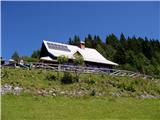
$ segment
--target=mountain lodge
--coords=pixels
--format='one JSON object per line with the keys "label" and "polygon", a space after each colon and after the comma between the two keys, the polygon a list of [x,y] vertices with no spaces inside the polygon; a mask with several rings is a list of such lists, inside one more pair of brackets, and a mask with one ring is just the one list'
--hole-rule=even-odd
{"label": "mountain lodge", "polygon": [[101,55],[96,49],[88,48],[85,47],[85,43],[83,42],[80,43],[79,47],[77,46],[65,44],[43,40],[41,49],[40,58],[41,61],[47,63],[58,63],[57,61],[57,57],[62,55],[66,56],[69,60],[66,64],[69,65],[73,65],[73,63],[74,55],[77,54],[81,55],[83,57],[84,61],[86,67],[90,67],[105,68],[113,68],[113,67],[118,65],[118,64],[108,60]]}

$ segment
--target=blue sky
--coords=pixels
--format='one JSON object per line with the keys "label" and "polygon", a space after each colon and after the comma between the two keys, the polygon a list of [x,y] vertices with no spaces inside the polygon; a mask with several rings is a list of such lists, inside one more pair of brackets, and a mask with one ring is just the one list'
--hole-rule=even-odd
{"label": "blue sky", "polygon": [[8,60],[15,50],[21,55],[31,55],[32,51],[40,48],[43,39],[48,40],[66,43],[68,42],[69,37],[73,37],[75,35],[79,35],[82,40],[89,34],[94,35],[99,35],[104,42],[107,35],[113,33],[119,37],[122,32],[126,36],[132,37],[134,35],[138,37],[145,37],[152,38],[160,40],[160,2],[52,2],[32,2],[2,2],[2,7],[1,11],[2,23],[1,22],[2,28],[2,57]]}

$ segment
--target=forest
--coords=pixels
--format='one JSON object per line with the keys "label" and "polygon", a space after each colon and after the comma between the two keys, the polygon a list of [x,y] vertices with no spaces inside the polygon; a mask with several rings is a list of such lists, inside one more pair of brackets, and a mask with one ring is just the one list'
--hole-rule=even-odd
{"label": "forest", "polygon": [[[91,48],[93,48],[100,52],[106,59],[110,60],[119,64],[119,69],[123,69],[137,72],[141,72],[140,73],[154,76],[159,77],[160,75],[160,42],[159,40],[151,39],[146,38],[148,37],[143,38],[139,37],[138,38],[134,36],[132,37],[128,37],[126,38],[122,32],[119,39],[116,35],[112,34],[108,35],[105,40],[103,40],[99,37],[101,36],[95,35],[93,36],[89,34],[88,35],[83,41],[85,42],[85,46]],[[79,36],[75,35],[73,38],[69,38],[69,44],[78,46],[81,40]]]}

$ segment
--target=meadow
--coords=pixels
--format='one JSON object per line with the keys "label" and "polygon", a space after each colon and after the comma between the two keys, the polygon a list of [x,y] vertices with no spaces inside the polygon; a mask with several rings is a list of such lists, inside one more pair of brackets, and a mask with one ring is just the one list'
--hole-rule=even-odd
{"label": "meadow", "polygon": [[19,96],[16,96],[10,94],[2,96],[2,120],[122,120],[126,119],[133,120],[156,120],[160,119],[160,100],[156,99],[145,99],[125,98],[120,98],[108,97],[98,98],[94,97],[82,98],[60,97],[48,97],[38,96],[28,95],[24,94]]}
{"label": "meadow", "polygon": [[[160,120],[160,98],[159,100],[160,92],[160,79],[147,80],[140,78],[121,77],[115,76],[111,76],[103,74],[81,74],[79,82],[72,81],[72,83],[66,84],[62,83],[61,79],[63,78],[64,73],[62,72],[59,73],[54,71],[48,70],[42,70],[32,69],[30,70],[26,69],[22,69],[2,68],[3,78],[2,76],[1,83],[3,87],[5,84],[12,85],[12,87],[18,86],[23,87],[23,92],[19,94],[15,95],[11,93],[7,93],[1,96],[1,100],[2,120],[122,120],[126,119],[133,120]],[[61,92],[67,91],[68,93],[76,91],[81,92],[87,93],[83,95],[71,95],[67,94],[63,95],[57,93],[55,97],[51,94],[43,95],[39,95],[36,91],[43,90],[49,90],[53,88]],[[155,97],[153,98],[144,98],[140,95],[150,95]],[[74,79],[74,73],[71,74],[73,81]],[[26,89],[26,91],[30,90],[30,92],[24,92]],[[94,89],[94,94],[92,93]]]}

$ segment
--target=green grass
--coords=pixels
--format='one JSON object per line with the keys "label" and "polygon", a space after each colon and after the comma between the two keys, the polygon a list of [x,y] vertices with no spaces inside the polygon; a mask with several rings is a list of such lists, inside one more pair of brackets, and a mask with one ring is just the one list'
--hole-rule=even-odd
{"label": "green grass", "polygon": [[[63,76],[63,74],[61,71],[59,78],[57,72],[50,70],[37,70],[31,69],[33,70],[19,69],[12,69],[4,68],[6,69],[2,69],[2,72],[6,74],[5,75],[2,79],[1,81],[2,85],[6,83],[13,85],[13,86],[18,85],[31,89],[47,89],[54,88],[62,90],[66,90],[70,91],[77,90],[81,90],[81,89],[90,91],[94,89],[96,92],[103,93],[106,95],[110,95],[113,92],[119,92],[117,91],[123,92],[123,96],[137,96],[143,93],[147,93],[151,95],[158,96],[160,96],[160,80],[145,80],[141,78],[121,77],[112,76],[100,74],[81,74],[80,77],[80,81],[77,83],[65,85],[61,84],[60,80]],[[50,79],[51,77],[55,77],[55,79]],[[73,77],[74,76],[76,75],[72,73]]]}
{"label": "green grass", "polygon": [[2,120],[122,120],[126,119],[133,120],[159,120],[160,118],[160,100],[158,99],[144,99],[126,98],[120,97],[122,98],[111,98],[113,97],[101,98],[91,97],[85,98],[81,98],[59,97],[47,97],[28,95],[23,95],[25,94],[18,96],[10,95],[6,95],[2,96]]}
{"label": "green grass", "polygon": [[[64,76],[61,72],[59,78],[57,72],[49,70],[36,70],[16,69],[2,68],[2,73],[5,73],[1,80],[1,84],[3,85],[7,83],[13,86],[21,86],[26,89],[34,90],[41,89],[49,89],[54,88],[58,89],[62,91],[75,91],[84,90],[90,92],[94,89],[98,93],[104,93],[104,97],[92,96],[89,95],[81,97],[61,96],[54,97],[50,95],[45,97],[35,94],[31,93],[22,93],[18,96],[10,94],[2,95],[2,105],[1,103],[2,111],[2,120],[120,120],[128,119],[131,120],[160,120],[160,99],[145,99],[139,98],[139,94],[145,93],[156,96],[160,96],[160,80],[145,80],[140,78],[120,77],[111,76],[99,74],[80,74],[80,81],[72,84],[67,84],[65,85],[60,82],[60,79]],[[121,97],[113,97],[111,93],[119,91],[123,93]],[[75,76],[74,74],[71,75]]]}

